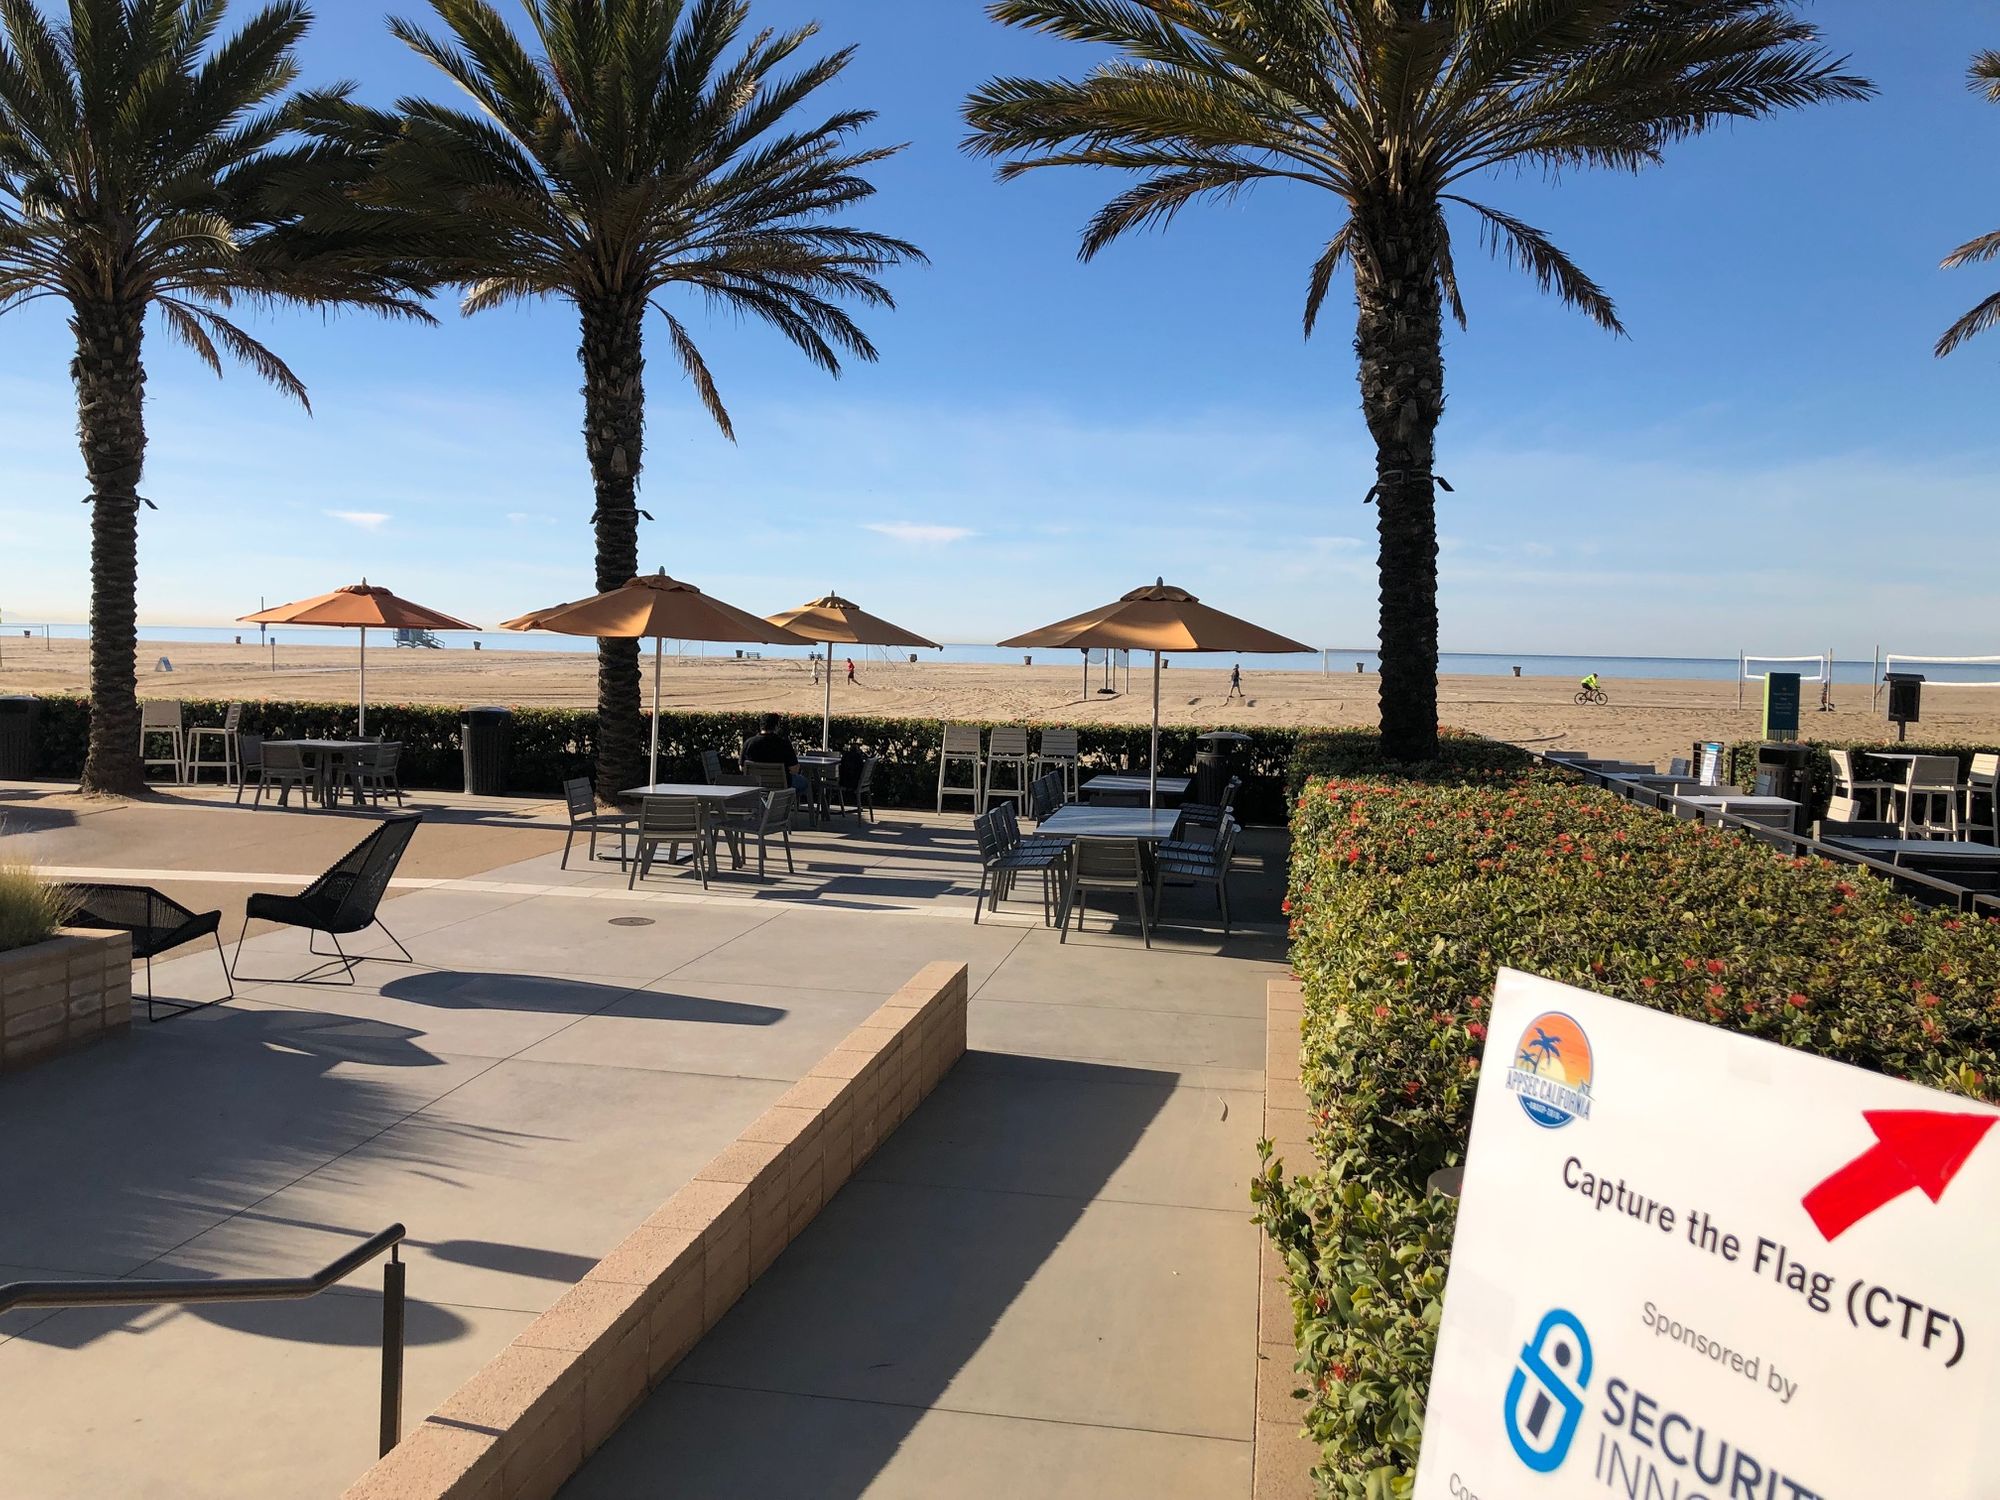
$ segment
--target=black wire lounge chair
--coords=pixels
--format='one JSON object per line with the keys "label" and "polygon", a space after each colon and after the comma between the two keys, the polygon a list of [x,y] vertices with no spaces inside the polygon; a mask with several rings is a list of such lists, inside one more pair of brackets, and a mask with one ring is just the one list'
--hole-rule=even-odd
{"label": "black wire lounge chair", "polygon": [[[247,903],[245,921],[230,967],[232,977],[243,977],[237,966],[249,922],[259,919],[309,930],[309,953],[329,961],[292,980],[254,981],[309,984],[353,984],[354,967],[360,958],[346,955],[337,938],[378,925],[401,954],[400,962],[415,963],[407,949],[381,921],[376,911],[392,876],[422,818],[422,813],[404,813],[388,816],[350,852],[296,896],[268,893],[251,894]],[[326,933],[334,945],[331,954],[317,948],[312,935]],[[338,979],[315,977],[337,965],[342,972]]]}
{"label": "black wire lounge chair", "polygon": [[[219,938],[220,910],[197,913],[150,887],[108,883],[70,883],[66,887],[79,904],[70,921],[75,926],[123,931],[131,934],[133,959],[145,962],[147,1014],[149,1021],[157,1020],[156,1006],[169,1007],[169,1017],[215,1004],[234,996],[228,961]],[[212,937],[228,983],[228,995],[207,1002],[154,998],[152,982],[152,960],[155,956],[204,937]]]}

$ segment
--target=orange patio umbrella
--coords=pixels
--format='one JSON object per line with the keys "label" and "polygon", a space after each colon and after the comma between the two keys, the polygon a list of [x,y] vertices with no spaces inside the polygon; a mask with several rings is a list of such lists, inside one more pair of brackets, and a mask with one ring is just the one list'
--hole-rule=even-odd
{"label": "orange patio umbrella", "polygon": [[657,574],[637,576],[618,588],[581,600],[556,605],[503,622],[500,629],[514,631],[540,630],[603,639],[651,639],[654,643],[653,705],[648,784],[657,783],[662,641],[667,638],[727,643],[812,644],[809,639],[706,594],[694,585],[670,578],[661,569]]}
{"label": "orange patio umbrella", "polygon": [[1001,647],[1147,650],[1153,654],[1153,704],[1149,806],[1156,806],[1160,739],[1160,661],[1162,653],[1223,652],[1253,654],[1276,654],[1312,651],[1309,646],[1201,603],[1193,594],[1157,579],[1155,585],[1134,590],[1115,602],[999,643]]}
{"label": "orange patio umbrella", "polygon": [[831,645],[912,646],[938,648],[936,643],[874,615],[832,592],[799,608],[766,617],[770,622],[827,647],[826,698],[823,716],[822,747],[832,749],[830,734],[832,680]]}
{"label": "orange patio umbrella", "polygon": [[360,667],[358,732],[365,735],[366,693],[366,641],[368,628],[475,631],[480,627],[401,598],[387,588],[370,585],[364,578],[360,584],[345,586],[325,594],[239,617],[239,622],[266,624],[276,623],[357,628],[360,632]]}

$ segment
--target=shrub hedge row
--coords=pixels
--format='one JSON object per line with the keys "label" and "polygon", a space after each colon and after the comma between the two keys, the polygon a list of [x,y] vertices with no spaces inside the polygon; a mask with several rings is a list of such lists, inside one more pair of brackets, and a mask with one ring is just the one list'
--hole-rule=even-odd
{"label": "shrub hedge row", "polygon": [[[941,720],[836,714],[832,726],[836,744],[853,744],[883,757],[876,784],[877,800],[884,806],[923,806],[935,804]],[[554,795],[566,778],[588,774],[595,754],[596,714],[591,709],[517,708],[510,723],[510,791],[525,795]],[[459,708],[386,703],[369,705],[369,731],[404,743],[401,776],[409,787],[447,789],[463,787]],[[762,713],[673,711],[661,713],[661,762],[663,778],[701,780],[700,750],[714,748],[730,758],[760,725]],[[1285,814],[1284,779],[1300,737],[1294,729],[1259,729],[1237,759],[1247,772],[1239,805],[1247,821],[1279,822]],[[39,699],[37,775],[59,778],[80,776],[88,742],[88,698],[52,695]],[[354,706],[335,703],[246,701],[243,729],[268,737],[336,737],[353,732]],[[1078,725],[1081,752],[1087,770],[1143,771],[1149,754],[1150,725]],[[1193,767],[1200,727],[1163,727],[1162,763],[1187,769]],[[223,700],[183,700],[186,724],[220,724],[228,705]],[[800,744],[819,741],[820,716],[789,715],[786,728]]]}
{"label": "shrub hedge row", "polygon": [[[2000,746],[1957,743],[1913,743],[1890,745],[1880,741],[1806,741],[1812,786],[1811,818],[1825,816],[1835,779],[1829,751],[1848,750],[1860,755],[1870,751],[1893,750],[1900,753],[1952,756],[1960,763],[1959,779],[1963,782],[1975,753],[1991,753]],[[1727,775],[1730,781],[1747,790],[1754,788],[1757,742],[1732,745],[1728,752]],[[1893,768],[1877,763],[1871,768],[1867,762],[1856,759],[1857,774],[1867,780],[1894,780]]]}
{"label": "shrub hedge row", "polygon": [[1439,763],[1388,774],[1365,736],[1328,736],[1300,747],[1289,895],[1293,964],[1305,987],[1302,1072],[1314,1117],[1315,1162],[1294,1176],[1270,1161],[1252,1188],[1260,1217],[1288,1264],[1311,1437],[1322,1446],[1321,1484],[1342,1500],[1386,1500],[1411,1493],[1454,1220],[1454,1201],[1426,1191],[1430,1174],[1463,1158],[1495,969],[1511,966],[1970,1097],[2000,1098],[2000,926],[1914,905],[1853,868],[1790,858],[1740,835],[1672,819],[1535,768],[1507,748],[1449,738]]}

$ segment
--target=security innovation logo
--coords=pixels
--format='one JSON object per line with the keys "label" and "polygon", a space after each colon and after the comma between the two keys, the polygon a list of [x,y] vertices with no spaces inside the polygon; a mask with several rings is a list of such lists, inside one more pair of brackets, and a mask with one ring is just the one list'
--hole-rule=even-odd
{"label": "security innovation logo", "polygon": [[1523,1349],[1506,1391],[1504,1418],[1509,1442],[1520,1461],[1535,1473],[1550,1473],[1559,1467],[1567,1456],[1584,1409],[1584,1393],[1593,1371],[1590,1339],[1578,1318],[1567,1310],[1555,1309],[1544,1315],[1532,1339]]}
{"label": "security innovation logo", "polygon": [[1553,1130],[1590,1115],[1592,1099],[1593,1057],[1589,1040],[1578,1022],[1565,1013],[1553,1011],[1539,1015],[1525,1027],[1509,1066],[1506,1087],[1517,1096],[1530,1121]]}

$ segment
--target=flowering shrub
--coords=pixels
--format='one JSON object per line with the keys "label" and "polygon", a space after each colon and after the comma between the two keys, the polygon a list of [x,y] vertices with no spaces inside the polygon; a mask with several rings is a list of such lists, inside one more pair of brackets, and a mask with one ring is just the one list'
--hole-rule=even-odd
{"label": "flowering shrub", "polygon": [[1367,771],[1355,743],[1301,748],[1289,897],[1293,967],[1305,985],[1302,1073],[1315,1121],[1315,1165],[1297,1177],[1269,1162],[1252,1191],[1290,1270],[1310,1433],[1322,1446],[1321,1483],[1344,1500],[1407,1496],[1413,1479],[1450,1241],[1454,1201],[1427,1191],[1430,1174],[1463,1158],[1494,974],[1503,964],[1970,1097],[2000,1098],[2000,925],[1915,905],[1855,868],[1789,857],[1740,835],[1670,818],[1545,772],[1503,749],[1446,740],[1444,761],[1406,772]]}

